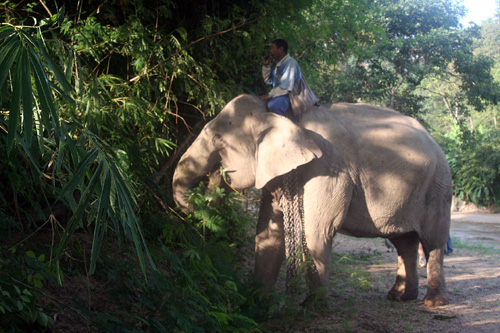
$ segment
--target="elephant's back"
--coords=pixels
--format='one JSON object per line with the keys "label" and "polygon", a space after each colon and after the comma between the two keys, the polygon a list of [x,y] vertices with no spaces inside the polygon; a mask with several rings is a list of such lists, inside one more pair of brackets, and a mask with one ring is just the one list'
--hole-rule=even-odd
{"label": "elephant's back", "polygon": [[[354,150],[357,154],[356,182],[361,191],[355,191],[359,197],[355,197],[351,205],[351,212],[360,212],[365,211],[365,216],[369,216],[373,221],[373,226],[378,229],[390,225],[399,218],[411,216],[418,219],[423,218],[429,202],[435,202],[434,197],[448,197],[451,192],[451,176],[446,158],[440,146],[423,126],[416,120],[393,110],[381,108],[366,104],[351,104],[341,103],[330,106],[328,110],[332,113],[332,117],[343,124],[347,131],[353,134],[355,146]],[[355,214],[359,220],[359,214]]]}
{"label": "elephant's back", "polygon": [[[398,216],[419,215],[418,211],[424,211],[425,204],[429,196],[429,189],[437,187],[432,184],[439,180],[443,192],[449,192],[451,181],[446,159],[440,147],[423,126],[416,120],[392,110],[365,104],[354,104],[341,103],[315,109],[316,114],[303,115],[304,124],[312,128],[330,142],[337,155],[351,166],[349,171],[356,188],[350,209],[356,219],[372,219],[373,228],[377,229],[382,225],[391,224],[390,220]],[[352,229],[353,234],[362,232]]]}
{"label": "elephant's back", "polygon": [[382,168],[386,168],[391,164],[396,164],[410,168],[425,168],[436,163],[447,163],[441,148],[424,126],[414,118],[404,115],[396,111],[367,104],[338,103],[331,105],[328,109],[334,122],[341,123],[347,132],[352,134],[356,146],[356,150],[359,154],[361,165],[365,162],[371,168],[378,165]]}
{"label": "elephant's back", "polygon": [[374,106],[369,104],[355,103],[335,103],[337,104],[325,105],[310,109],[310,111],[304,114],[301,120],[301,125],[306,128],[320,134],[333,144],[340,139],[342,142],[346,141],[352,141],[360,148],[366,147],[369,150],[374,143],[384,146],[399,142],[406,145],[415,146],[423,145],[422,149],[429,149],[430,146],[440,149],[436,142],[428,132],[416,119],[402,114],[391,109]]}
{"label": "elephant's back", "polygon": [[412,127],[418,130],[422,130],[426,131],[424,127],[414,118],[404,115],[392,109],[380,107],[364,103],[337,103],[335,104],[327,105],[328,109],[332,114],[332,116],[343,122],[347,126],[355,126],[359,128],[363,127],[372,128],[375,126],[385,126],[391,123],[394,124],[399,124]]}

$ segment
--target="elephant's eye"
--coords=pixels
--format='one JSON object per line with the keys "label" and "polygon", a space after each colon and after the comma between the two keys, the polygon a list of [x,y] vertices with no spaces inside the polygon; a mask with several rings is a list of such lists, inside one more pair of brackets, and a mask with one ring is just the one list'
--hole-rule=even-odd
{"label": "elephant's eye", "polygon": [[221,135],[219,134],[215,134],[212,139],[214,146],[220,149],[223,145],[223,141]]}

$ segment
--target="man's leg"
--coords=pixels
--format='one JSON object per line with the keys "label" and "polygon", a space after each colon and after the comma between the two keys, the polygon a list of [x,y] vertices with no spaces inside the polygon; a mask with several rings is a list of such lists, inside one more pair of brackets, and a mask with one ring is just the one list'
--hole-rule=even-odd
{"label": "man's leg", "polygon": [[453,253],[453,249],[451,236],[449,234],[448,238],[447,245],[446,249],[445,254],[449,254]]}
{"label": "man's leg", "polygon": [[290,106],[290,101],[288,95],[281,95],[283,96],[278,96],[270,99],[268,102],[268,107],[269,111],[275,113],[279,115],[284,116],[285,112],[289,110]]}

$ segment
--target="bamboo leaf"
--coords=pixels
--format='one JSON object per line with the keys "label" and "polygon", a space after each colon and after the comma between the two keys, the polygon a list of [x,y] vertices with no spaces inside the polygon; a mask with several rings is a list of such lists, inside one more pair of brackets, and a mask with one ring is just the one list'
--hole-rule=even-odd
{"label": "bamboo leaf", "polygon": [[105,219],[105,213],[109,207],[109,201],[111,193],[111,176],[109,170],[107,168],[101,194],[99,200],[98,212],[97,217],[95,223],[94,235],[91,253],[90,274],[94,274],[95,270],[97,259],[99,255],[102,242],[106,230]]}
{"label": "bamboo leaf", "polygon": [[124,230],[129,230],[131,234],[134,245],[136,249],[136,255],[138,256],[140,267],[144,274],[146,274],[146,270],[143,251],[142,246],[137,230],[137,226],[138,222],[132,206],[128,191],[123,185],[120,179],[115,179],[121,210],[122,208],[126,214],[123,221],[127,224],[123,226]]}
{"label": "bamboo leaf", "polygon": [[45,72],[38,56],[31,48],[29,55],[34,72],[35,76],[35,80],[37,87],[38,91],[38,95],[42,109],[42,118],[46,127],[50,128],[47,123],[48,123],[49,115],[51,116],[55,134],[56,138],[60,138],[59,131],[60,133],[60,128],[58,116],[53,102],[51,89],[49,83],[49,81],[45,74]]}
{"label": "bamboo leaf", "polygon": [[62,90],[57,85],[50,83],[50,87],[56,91],[61,96],[74,108],[76,107],[76,102],[66,93]]}
{"label": "bamboo leaf", "polygon": [[78,186],[82,181],[91,163],[93,163],[97,157],[99,153],[97,149],[93,149],[88,152],[84,158],[77,167],[76,170],[77,170],[73,176],[72,180],[64,187],[59,196],[59,199],[63,198],[68,192],[73,192]]}
{"label": "bamboo leaf", "polygon": [[32,140],[33,116],[33,103],[32,99],[33,93],[32,88],[30,63],[28,58],[26,49],[23,49],[21,59],[23,60],[17,65],[22,67],[22,75],[21,79],[22,91],[23,117],[23,128],[24,138],[28,146],[31,146]]}
{"label": "bamboo leaf", "polygon": [[122,232],[120,232],[120,224],[115,210],[111,209],[111,205],[110,208],[108,211],[109,218],[110,218],[113,223],[115,232],[118,239],[118,244],[120,248],[122,247],[124,242]]}
{"label": "bamboo leaf", "polygon": [[2,40],[10,36],[15,33],[15,30],[10,26],[2,26],[4,27],[0,27],[0,40]]}
{"label": "bamboo leaf", "polygon": [[8,128],[7,145],[7,153],[10,154],[14,144],[14,140],[18,131],[19,124],[20,118],[20,109],[21,99],[22,85],[21,80],[23,64],[22,63],[25,58],[25,54],[24,50],[21,50],[21,54],[14,71],[13,81],[12,83],[13,89],[11,97],[10,107]]}
{"label": "bamboo leaf", "polygon": [[21,30],[22,35],[26,41],[30,43],[34,49],[38,49],[42,56],[42,58],[47,66],[52,72],[55,76],[57,80],[62,86],[63,90],[61,90],[57,87],[58,92],[67,100],[74,106],[74,101],[67,95],[72,89],[71,85],[63,72],[60,67],[56,65],[50,56],[46,51],[46,46],[43,41],[39,33],[36,41],[29,35],[22,31]]}
{"label": "bamboo leaf", "polygon": [[38,175],[40,176],[43,174],[42,173],[39,168],[37,161],[34,158],[29,148],[26,144],[22,138],[22,137],[17,134],[16,136],[17,140],[20,144],[26,154],[30,160],[35,171],[37,171]]}
{"label": "bamboo leaf", "polygon": [[39,102],[37,98],[34,98],[35,107],[34,110],[35,130],[37,134],[36,136],[38,140],[38,145],[40,153],[43,153],[44,145],[43,147],[44,141],[44,129],[43,131],[44,126],[42,117],[41,110],[38,103]]}
{"label": "bamboo leaf", "polygon": [[50,113],[45,96],[45,93],[43,87],[43,78],[40,78],[39,72],[39,68],[36,67],[36,62],[33,61],[31,53],[30,58],[34,71],[33,70],[34,75],[35,83],[37,89],[38,101],[37,108],[38,106],[38,117],[40,120],[40,126],[39,130],[43,136],[43,129],[44,127],[49,130],[51,128]]}
{"label": "bamboo leaf", "polygon": [[79,155],[80,157],[79,151],[75,143],[72,139],[69,134],[66,137],[66,139],[67,145],[70,151],[70,157],[72,162],[74,166],[78,165],[80,162],[80,160]]}
{"label": "bamboo leaf", "polygon": [[144,258],[144,252],[145,252],[152,267],[156,269],[155,265],[147,247],[138,222],[138,219],[134,212],[135,201],[132,196],[130,190],[123,181],[123,177],[114,163],[110,163],[110,168],[116,188],[120,208],[125,211],[126,215],[124,220],[125,224],[122,224],[123,229],[130,231],[142,271],[146,276],[146,270]]}
{"label": "bamboo leaf", "polygon": [[2,50],[2,52],[0,54],[0,63],[2,63],[6,57],[8,53],[8,51],[15,43],[20,41],[18,36],[13,34],[12,35],[5,39],[0,45],[0,50]]}
{"label": "bamboo leaf", "polygon": [[[71,154],[73,153],[71,150],[71,144],[73,144],[73,142],[71,138],[67,132],[66,135],[59,141],[58,150],[54,172],[58,172],[63,168],[67,171],[71,170],[69,165],[70,163]],[[66,152],[69,147],[69,152],[70,156],[66,156]],[[79,163],[75,163],[76,166]]]}
{"label": "bamboo leaf", "polygon": [[14,61],[17,57],[17,55],[20,49],[21,45],[19,38],[16,35],[12,36],[5,42],[0,46],[0,55],[2,55],[0,59],[0,90],[5,83],[10,70]]}
{"label": "bamboo leaf", "polygon": [[90,181],[89,184],[84,191],[81,197],[81,199],[76,210],[74,214],[69,221],[67,225],[58,249],[56,253],[56,258],[59,258],[62,252],[66,246],[69,240],[73,235],[79,223],[82,219],[83,215],[94,192],[100,177],[101,172],[103,168],[103,163],[99,163],[99,164]]}
{"label": "bamboo leaf", "polygon": [[[74,56],[74,52],[73,48],[70,47],[70,48],[66,57],[65,58],[65,63],[64,68],[66,79],[70,82],[73,75],[73,68]],[[61,59],[61,63],[63,63],[62,61]],[[75,76],[76,78],[76,74],[75,72]]]}
{"label": "bamboo leaf", "polygon": [[38,48],[42,55],[44,60],[49,68],[53,73],[55,76],[57,80],[61,85],[63,89],[65,94],[68,94],[72,89],[71,85],[66,78],[66,77],[62,71],[59,67],[60,66],[55,65],[52,59],[47,53],[45,50],[45,46],[42,41],[41,38],[38,38]]}

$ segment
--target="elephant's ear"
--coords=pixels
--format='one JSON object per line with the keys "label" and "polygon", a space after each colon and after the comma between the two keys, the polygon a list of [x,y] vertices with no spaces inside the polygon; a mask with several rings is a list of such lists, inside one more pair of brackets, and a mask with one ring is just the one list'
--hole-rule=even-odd
{"label": "elephant's ear", "polygon": [[263,121],[263,125],[258,134],[256,158],[257,156],[256,181],[255,186],[259,189],[263,188],[267,183],[276,177],[283,175],[313,160],[322,156],[322,152],[318,146],[309,136],[305,131],[287,118],[270,113],[262,114]]}

